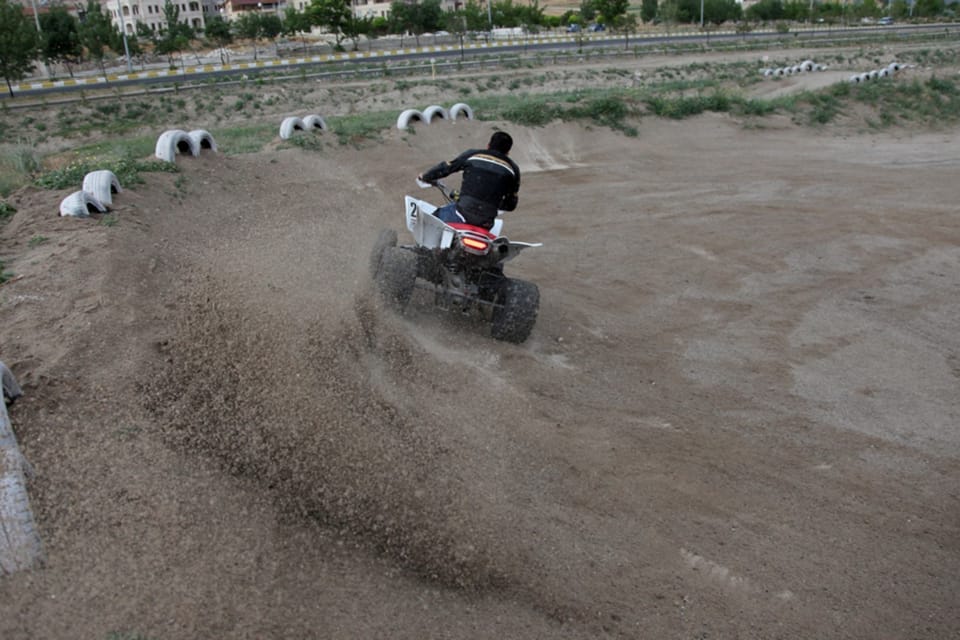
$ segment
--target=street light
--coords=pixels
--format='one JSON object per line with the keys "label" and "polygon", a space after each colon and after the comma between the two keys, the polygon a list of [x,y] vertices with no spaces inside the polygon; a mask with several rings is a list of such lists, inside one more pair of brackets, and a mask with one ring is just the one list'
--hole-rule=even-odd
{"label": "street light", "polygon": [[[38,34],[42,35],[42,31],[39,20],[37,8],[35,0],[31,0],[31,3],[36,27]],[[44,77],[50,78],[50,74],[46,62],[41,61],[41,65],[43,70]]]}
{"label": "street light", "polygon": [[118,14],[118,20],[122,36],[125,53],[127,64],[128,73],[132,73],[132,63],[130,57],[125,25],[120,0],[117,0]]}

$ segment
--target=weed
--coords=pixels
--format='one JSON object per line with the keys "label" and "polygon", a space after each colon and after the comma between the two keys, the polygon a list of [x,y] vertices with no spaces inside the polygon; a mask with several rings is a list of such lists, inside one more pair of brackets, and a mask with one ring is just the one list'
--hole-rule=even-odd
{"label": "weed", "polygon": [[719,91],[710,95],[684,96],[673,97],[660,95],[655,95],[647,98],[645,102],[655,115],[676,119],[681,119],[708,111],[725,112],[730,110],[732,101],[730,97]]}
{"label": "weed", "polygon": [[85,174],[95,170],[108,169],[116,175],[121,185],[141,184],[143,180],[140,174],[144,172],[178,172],[175,165],[157,160],[137,160],[126,158],[106,162],[93,158],[82,158],[72,162],[65,167],[48,172],[42,175],[35,181],[36,185],[48,189],[62,189],[75,188],[81,184]]}
{"label": "weed", "polygon": [[6,202],[0,202],[0,222],[6,221],[16,212],[16,208],[12,205]]}
{"label": "weed", "polygon": [[503,109],[501,115],[503,119],[525,126],[543,126],[554,120],[559,114],[557,108],[541,99],[529,99],[524,101],[515,102]]}
{"label": "weed", "polygon": [[28,183],[40,168],[40,162],[31,145],[22,141],[12,145],[0,145],[0,196],[6,196],[14,190]]}
{"label": "weed", "polygon": [[38,235],[34,235],[36,236],[32,236],[28,242],[28,246],[32,248],[39,246],[45,243],[49,240],[46,236]]}
{"label": "weed", "polygon": [[119,222],[116,216],[112,214],[105,214],[100,220],[98,224],[103,226],[110,227],[116,226]]}
{"label": "weed", "polygon": [[[380,112],[361,115],[343,116],[331,118],[328,122],[328,126],[337,137],[341,145],[351,144],[355,146],[360,144],[364,141],[378,139],[382,131],[395,125],[396,114],[392,112]],[[416,133],[411,127],[410,133]]]}
{"label": "weed", "polygon": [[9,272],[5,270],[3,261],[0,259],[0,284],[1,284],[13,278],[16,275],[12,272]]}
{"label": "weed", "polygon": [[[288,142],[294,146],[306,151],[315,152],[319,152],[323,150],[323,141],[321,135],[298,135],[289,139]],[[345,144],[345,141],[341,141],[341,144]]]}
{"label": "weed", "polygon": [[262,124],[245,127],[239,127],[233,126],[216,131],[211,131],[218,144],[218,150],[228,150],[233,154],[253,153],[258,152],[277,135],[277,128],[272,124]]}

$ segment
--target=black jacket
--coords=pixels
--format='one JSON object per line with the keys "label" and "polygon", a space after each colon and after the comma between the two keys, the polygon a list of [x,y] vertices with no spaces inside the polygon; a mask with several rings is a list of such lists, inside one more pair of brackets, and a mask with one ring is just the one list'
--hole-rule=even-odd
{"label": "black jacket", "polygon": [[520,171],[515,162],[504,153],[490,149],[482,150],[470,149],[449,162],[442,162],[422,174],[423,180],[430,182],[435,181],[459,171],[463,171],[459,200],[457,204],[458,211],[463,215],[467,223],[489,229],[494,223],[498,210],[512,211],[517,207],[520,182]]}

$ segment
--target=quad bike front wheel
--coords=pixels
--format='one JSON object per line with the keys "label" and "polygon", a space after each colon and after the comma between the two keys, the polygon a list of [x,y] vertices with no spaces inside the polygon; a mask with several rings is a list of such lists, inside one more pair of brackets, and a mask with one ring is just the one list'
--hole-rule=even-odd
{"label": "quad bike front wheel", "polygon": [[536,284],[519,279],[505,278],[495,299],[495,304],[492,315],[491,334],[494,339],[520,344],[525,341],[529,336],[536,321],[539,305],[539,290]]}
{"label": "quad bike front wheel", "polygon": [[396,247],[398,240],[397,231],[390,229],[383,229],[380,232],[371,252],[370,259],[370,271],[372,276],[376,277],[384,251],[389,247]]}
{"label": "quad bike front wheel", "polygon": [[411,299],[417,276],[417,258],[416,254],[406,249],[395,246],[386,246],[383,251],[374,275],[374,280],[381,295],[387,303],[397,311],[403,311]]}

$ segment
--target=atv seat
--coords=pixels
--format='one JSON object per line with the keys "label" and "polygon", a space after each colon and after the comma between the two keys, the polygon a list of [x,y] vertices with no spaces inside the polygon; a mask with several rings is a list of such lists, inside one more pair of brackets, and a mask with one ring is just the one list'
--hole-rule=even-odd
{"label": "atv seat", "polygon": [[495,240],[497,236],[487,229],[477,226],[464,223],[459,223],[447,222],[446,225],[459,231],[468,231],[482,235],[490,240]]}

